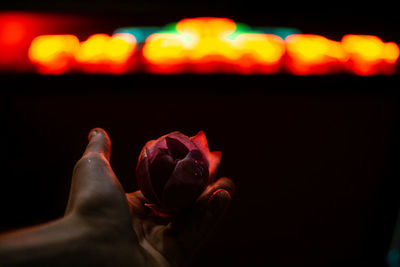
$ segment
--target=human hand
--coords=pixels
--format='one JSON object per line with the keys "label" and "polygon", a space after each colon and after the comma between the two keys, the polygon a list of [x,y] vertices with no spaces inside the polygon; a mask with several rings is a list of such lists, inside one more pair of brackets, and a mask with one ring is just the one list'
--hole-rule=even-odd
{"label": "human hand", "polygon": [[223,216],[230,202],[234,189],[234,183],[229,178],[222,178],[207,187],[193,208],[173,218],[168,219],[155,216],[150,209],[146,207],[147,200],[140,191],[126,194],[121,186],[110,165],[111,143],[109,138],[104,130],[97,128],[91,131],[89,135],[89,143],[82,157],[75,166],[73,174],[70,196],[67,207],[66,214],[78,217],[80,222],[92,229],[89,242],[95,251],[104,251],[103,255],[99,255],[103,262],[112,262],[114,266],[120,265],[145,266],[179,266],[186,265],[197,248],[203,243]]}

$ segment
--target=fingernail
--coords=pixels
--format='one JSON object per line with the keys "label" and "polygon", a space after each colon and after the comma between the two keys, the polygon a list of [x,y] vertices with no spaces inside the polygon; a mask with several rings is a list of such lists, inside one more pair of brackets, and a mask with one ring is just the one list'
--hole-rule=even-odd
{"label": "fingernail", "polygon": [[220,189],[216,191],[211,198],[211,200],[213,203],[212,207],[213,211],[211,212],[215,213],[218,213],[224,211],[227,207],[229,203],[230,199],[230,195],[227,191],[223,189]]}
{"label": "fingernail", "polygon": [[91,138],[92,138],[99,133],[99,131],[96,127],[95,129],[93,129],[89,132],[88,139],[91,140]]}

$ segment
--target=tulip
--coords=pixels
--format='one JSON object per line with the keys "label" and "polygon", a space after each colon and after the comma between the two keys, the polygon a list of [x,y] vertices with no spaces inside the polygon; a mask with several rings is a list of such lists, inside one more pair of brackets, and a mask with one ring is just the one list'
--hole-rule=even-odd
{"label": "tulip", "polygon": [[200,131],[193,137],[189,137],[179,132],[173,132],[146,143],[141,152],[137,163],[136,172],[137,181],[141,191],[149,202],[145,205],[149,207],[157,214],[168,216],[193,205],[201,194],[214,179],[221,159],[221,152],[210,152],[204,132]]}

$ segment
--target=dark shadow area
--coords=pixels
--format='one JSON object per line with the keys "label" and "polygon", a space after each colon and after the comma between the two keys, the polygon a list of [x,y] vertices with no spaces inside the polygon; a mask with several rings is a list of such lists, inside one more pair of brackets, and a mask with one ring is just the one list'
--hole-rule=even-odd
{"label": "dark shadow area", "polygon": [[6,149],[3,153],[5,169],[0,188],[2,218],[1,229],[6,230],[43,222],[62,216],[67,200],[72,169],[85,147],[89,130],[94,127],[102,127],[107,130],[113,143],[111,163],[126,191],[136,191],[135,168],[138,155],[145,142],[177,129],[190,136],[201,130],[205,131],[212,150],[222,150],[223,158],[219,174],[233,179],[237,186],[237,192],[227,217],[210,242],[203,248],[195,266],[256,266],[260,261],[266,266],[349,266],[383,266],[393,229],[398,199],[396,189],[399,185],[396,159],[399,151],[398,136],[399,77],[359,77],[349,76],[299,77],[286,75],[266,76],[192,75],[160,76],[146,75],[112,76],[89,76],[81,75],[51,76],[1,76],[3,85],[2,104],[6,127],[3,131]]}

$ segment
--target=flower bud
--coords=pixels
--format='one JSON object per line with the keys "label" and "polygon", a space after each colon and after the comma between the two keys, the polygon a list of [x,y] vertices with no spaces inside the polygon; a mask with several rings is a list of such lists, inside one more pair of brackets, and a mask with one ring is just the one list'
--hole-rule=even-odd
{"label": "flower bud", "polygon": [[190,138],[179,132],[173,132],[157,139],[147,142],[141,151],[136,169],[136,175],[140,190],[150,203],[146,204],[157,213],[166,215],[178,212],[180,210],[188,207],[193,204],[204,190],[213,180],[220,162],[221,156],[221,152],[210,152],[204,132],[200,131],[196,136]]}

